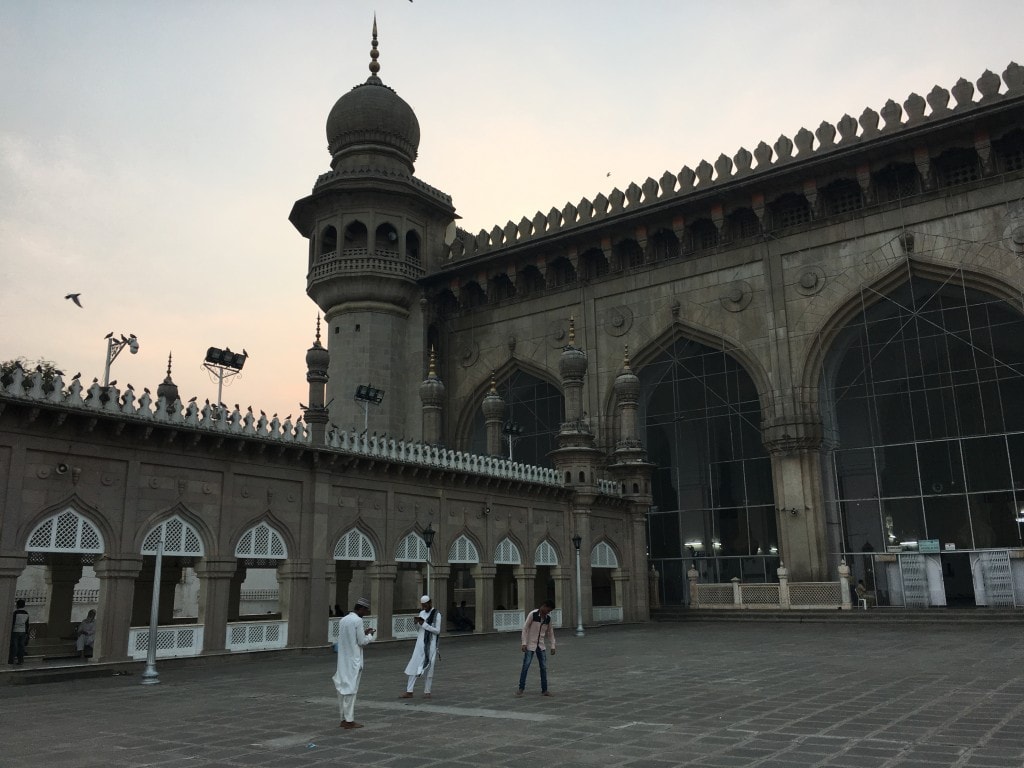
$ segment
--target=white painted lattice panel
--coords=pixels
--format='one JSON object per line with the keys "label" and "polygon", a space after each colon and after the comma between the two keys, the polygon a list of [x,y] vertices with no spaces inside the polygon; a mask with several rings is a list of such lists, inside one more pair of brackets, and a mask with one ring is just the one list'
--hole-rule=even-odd
{"label": "white painted lattice panel", "polygon": [[537,547],[534,560],[536,566],[558,566],[558,561],[557,552],[551,542],[544,540]]}
{"label": "white painted lattice panel", "polygon": [[742,601],[745,604],[773,606],[778,607],[780,603],[779,584],[743,584],[741,588],[742,590]]}
{"label": "white painted lattice panel", "polygon": [[[340,618],[329,618],[328,640],[331,644],[337,642],[340,634]],[[374,615],[368,615],[363,617],[363,625],[364,629],[369,628],[373,628],[376,632],[378,624],[378,618]]]}
{"label": "white painted lattice panel", "polygon": [[614,551],[607,542],[600,542],[594,546],[591,555],[591,568],[609,568],[614,569],[619,567],[618,561]]}
{"label": "white painted lattice panel", "polygon": [[334,560],[372,561],[376,559],[375,549],[370,539],[359,529],[353,529],[340,538],[336,545],[334,552]]}
{"label": "white painted lattice panel", "polygon": [[263,650],[285,648],[287,641],[288,621],[271,621],[269,622],[246,622],[228,623],[227,628],[227,649],[231,651],[240,651]]}
{"label": "white painted lattice panel", "polygon": [[419,614],[410,614],[408,615],[394,615],[392,618],[392,634],[395,639],[405,639],[418,637],[418,628],[414,621],[415,617]]}
{"label": "white painted lattice panel", "polygon": [[[157,626],[156,643],[156,658],[165,658],[197,656],[202,652],[204,625]],[[149,644],[149,627],[132,627],[129,631],[128,654],[133,659],[142,660],[148,658]]]}
{"label": "white painted lattice panel", "polygon": [[421,537],[415,532],[411,532],[404,538],[399,543],[396,549],[395,561],[400,562],[426,562],[427,558],[427,548],[425,543]]}
{"label": "white painted lattice panel", "polygon": [[26,550],[40,552],[102,553],[104,548],[102,536],[97,528],[89,521],[74,510],[69,509],[45,520],[36,527],[29,536]]}
{"label": "white painted lattice panel", "polygon": [[791,582],[789,586],[790,605],[795,608],[837,608],[841,606],[841,582]]}
{"label": "white painted lattice panel", "polygon": [[448,558],[448,563],[479,563],[479,556],[476,546],[465,535],[461,535],[452,545],[449,551]]}
{"label": "white painted lattice panel", "polygon": [[193,526],[176,514],[175,516],[154,527],[146,536],[143,543],[141,553],[155,555],[161,536],[164,541],[164,555],[202,557],[204,552],[200,536]]}
{"label": "white painted lattice panel", "polygon": [[261,522],[244,533],[236,546],[235,557],[242,558],[271,559],[287,559],[287,551],[285,543],[281,535],[266,522]]}
{"label": "white painted lattice panel", "polygon": [[697,588],[698,602],[700,606],[733,605],[734,601],[732,584],[698,584]]}
{"label": "white painted lattice panel", "polygon": [[506,610],[504,611],[494,611],[493,628],[499,632],[517,632],[521,630],[525,621],[525,612],[518,610]]}
{"label": "white painted lattice panel", "polygon": [[900,574],[903,587],[904,605],[909,608],[913,607],[920,608],[929,606],[929,593],[926,569],[926,562],[923,555],[917,553],[899,554],[899,562]]}
{"label": "white painted lattice panel", "polygon": [[986,605],[997,607],[1015,607],[1013,582],[1008,553],[1008,551],[983,551],[979,553],[977,560],[980,567],[985,590]]}
{"label": "white painted lattice panel", "polygon": [[562,610],[557,608],[550,612],[552,626],[559,629],[562,625]]}
{"label": "white painted lattice panel", "polygon": [[623,617],[623,611],[621,606],[593,606],[592,611],[593,621],[596,623],[608,623],[621,622]]}
{"label": "white painted lattice panel", "polygon": [[519,549],[510,539],[506,537],[497,545],[494,555],[494,564],[505,564],[520,565],[522,561]]}

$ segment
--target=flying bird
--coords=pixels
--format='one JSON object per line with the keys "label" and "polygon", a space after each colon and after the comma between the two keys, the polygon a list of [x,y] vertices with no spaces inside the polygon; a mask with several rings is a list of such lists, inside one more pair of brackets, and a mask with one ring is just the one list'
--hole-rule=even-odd
{"label": "flying bird", "polygon": [[79,293],[71,293],[63,297],[67,300],[70,300],[74,302],[74,304],[81,308],[83,306],[79,298],[81,294]]}
{"label": "flying bird", "polygon": [[606,177],[610,177],[611,173],[609,172],[607,172],[606,175]]}

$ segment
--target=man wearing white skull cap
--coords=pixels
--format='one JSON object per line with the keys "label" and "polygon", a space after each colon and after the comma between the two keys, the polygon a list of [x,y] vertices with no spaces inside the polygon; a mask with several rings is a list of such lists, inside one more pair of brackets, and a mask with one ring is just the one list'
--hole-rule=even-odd
{"label": "man wearing white skull cap", "polygon": [[432,604],[430,596],[424,595],[420,598],[421,610],[414,620],[418,627],[417,639],[409,662],[405,670],[408,679],[406,691],[399,698],[412,698],[416,680],[422,676],[424,680],[424,698],[430,699],[434,672],[438,658],[438,644],[442,618],[440,613]]}

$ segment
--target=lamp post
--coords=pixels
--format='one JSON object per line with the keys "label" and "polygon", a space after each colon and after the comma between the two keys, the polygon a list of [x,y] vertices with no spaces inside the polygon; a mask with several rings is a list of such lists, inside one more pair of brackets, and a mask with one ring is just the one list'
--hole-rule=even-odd
{"label": "lamp post", "polygon": [[227,347],[223,349],[209,346],[202,366],[218,379],[218,388],[216,404],[218,413],[222,402],[222,393],[224,380],[239,374],[248,356],[247,351],[243,349],[243,353],[234,353]]}
{"label": "lamp post", "polygon": [[430,522],[428,522],[428,526],[423,532],[423,539],[427,549],[427,585],[426,594],[432,597],[431,576],[431,551],[432,543],[434,539],[435,533]]}
{"label": "lamp post", "polygon": [[507,436],[509,445],[509,460],[513,460],[513,449],[514,441],[522,434],[523,430],[521,426],[516,422],[509,420],[504,422],[502,429],[502,434]]}
{"label": "lamp post", "polygon": [[582,538],[578,532],[573,535],[572,540],[576,553],[576,596],[577,618],[577,625],[574,636],[581,637],[585,635],[583,624],[581,585],[581,576],[580,553]]}
{"label": "lamp post", "polygon": [[146,667],[142,674],[141,685],[154,685],[160,682],[156,666],[157,629],[158,625],[161,576],[164,541],[161,536],[156,552],[150,622],[148,636],[148,647]]}
{"label": "lamp post", "polygon": [[[366,434],[368,427],[368,410],[371,403],[378,405],[382,402],[385,390],[373,387],[370,383],[366,385],[358,385],[353,398],[362,405],[364,412],[364,427],[363,434]],[[430,545],[428,544],[428,550]]]}
{"label": "lamp post", "polygon": [[114,333],[111,332],[106,335],[107,345],[104,372],[103,387],[105,388],[109,385],[111,364],[125,347],[129,348],[131,354],[137,354],[139,347],[139,343],[135,334],[131,334],[127,337],[121,334],[119,339],[114,339]]}

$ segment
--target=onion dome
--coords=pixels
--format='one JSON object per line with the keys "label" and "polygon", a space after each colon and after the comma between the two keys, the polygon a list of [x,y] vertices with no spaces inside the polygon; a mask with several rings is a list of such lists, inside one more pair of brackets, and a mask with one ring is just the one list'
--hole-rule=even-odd
{"label": "onion dome", "polygon": [[338,99],[329,114],[326,125],[328,148],[332,156],[331,169],[392,168],[412,174],[420,140],[419,123],[411,107],[379,78],[376,19],[374,19],[369,78]]}
{"label": "onion dome", "polygon": [[440,406],[443,402],[445,391],[445,387],[442,381],[438,377],[436,373],[436,356],[433,347],[431,347],[429,359],[428,374],[426,379],[420,384],[419,391],[421,402],[426,405],[435,405]]}
{"label": "onion dome", "polygon": [[614,385],[614,390],[619,399],[636,401],[639,397],[640,389],[640,381],[630,367],[628,350],[628,346],[624,346],[624,357],[622,370],[615,380]]}
{"label": "onion dome", "polygon": [[559,370],[562,379],[582,379],[586,373],[588,362],[586,353],[575,346],[575,338],[574,317],[570,316],[569,343],[564,348],[559,360]]}
{"label": "onion dome", "polygon": [[164,380],[157,388],[157,398],[163,397],[168,406],[172,405],[175,401],[179,399],[179,391],[177,386],[173,381],[171,377],[172,359],[172,354],[169,353],[167,370],[167,374]]}
{"label": "onion dome", "polygon": [[330,355],[327,349],[322,346],[320,338],[320,318],[318,314],[317,320],[316,337],[313,346],[307,350],[305,360],[308,371],[315,372],[327,372],[329,365]]}
{"label": "onion dome", "polygon": [[505,407],[505,403],[498,393],[496,387],[495,374],[492,370],[491,379],[491,387],[484,399],[482,405],[482,410],[486,420],[501,420],[504,414]]}

